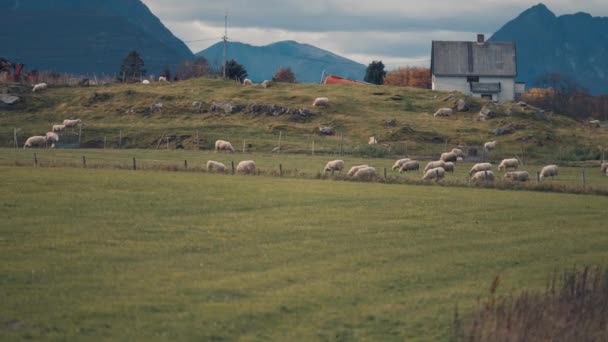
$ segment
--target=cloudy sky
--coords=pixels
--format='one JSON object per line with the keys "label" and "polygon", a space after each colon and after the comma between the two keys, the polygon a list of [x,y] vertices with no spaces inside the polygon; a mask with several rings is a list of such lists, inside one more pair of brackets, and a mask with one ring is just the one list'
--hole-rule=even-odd
{"label": "cloudy sky", "polygon": [[[294,40],[323,48],[365,64],[378,59],[382,60],[390,67],[409,65],[429,65],[430,40],[474,40],[477,33],[484,33],[489,36],[507,22],[538,2],[533,0],[470,0],[466,1],[436,0],[253,0],[143,0],[174,34],[186,42],[193,51],[197,52],[219,41],[224,32],[224,13],[229,13],[229,36],[231,40],[257,45],[263,45],[282,40]],[[608,16],[608,0],[548,0],[544,3],[557,15],[581,12],[588,12],[595,16]]]}

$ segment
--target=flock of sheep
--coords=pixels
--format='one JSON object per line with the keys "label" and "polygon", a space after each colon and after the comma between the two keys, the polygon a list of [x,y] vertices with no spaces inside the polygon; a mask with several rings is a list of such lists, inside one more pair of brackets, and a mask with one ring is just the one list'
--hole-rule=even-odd
{"label": "flock of sheep", "polygon": [[36,147],[47,148],[49,147],[54,148],[56,143],[59,142],[59,136],[57,133],[63,132],[67,128],[72,128],[82,123],[81,119],[70,120],[72,119],[67,119],[63,121],[63,124],[56,124],[52,126],[52,131],[47,133],[43,136],[33,136],[28,138],[24,144],[24,149],[29,148]]}

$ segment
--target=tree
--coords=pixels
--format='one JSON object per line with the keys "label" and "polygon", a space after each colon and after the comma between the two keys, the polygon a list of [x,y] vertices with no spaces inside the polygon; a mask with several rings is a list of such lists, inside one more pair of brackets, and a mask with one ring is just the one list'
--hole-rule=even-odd
{"label": "tree", "polygon": [[144,62],[137,51],[131,51],[125,58],[122,63],[120,70],[120,77],[123,82],[137,80],[137,81],[147,73],[144,67]]}
{"label": "tree", "polygon": [[426,68],[418,67],[407,67],[403,68],[401,67],[399,68],[388,72],[384,80],[384,85],[403,86],[421,88],[426,89],[430,89],[432,85],[432,81],[430,69]]}
{"label": "tree", "polygon": [[203,57],[197,57],[194,61],[190,60],[186,60],[179,65],[177,69],[177,77],[183,80],[193,78],[205,77],[210,75],[210,67],[208,61]]}
{"label": "tree", "polygon": [[272,80],[276,82],[291,83],[296,83],[296,78],[291,68],[287,68],[279,67],[275,73]]}
{"label": "tree", "polygon": [[171,80],[171,70],[169,66],[170,65],[165,65],[163,68],[162,72],[160,74],[161,77],[165,77],[167,80]]}
{"label": "tree", "polygon": [[366,74],[364,80],[369,83],[380,85],[384,83],[384,79],[386,75],[385,67],[382,61],[374,61],[366,68]]}
{"label": "tree", "polygon": [[238,63],[233,59],[226,63],[226,77],[230,79],[235,79],[240,81],[241,82],[248,76],[247,72],[243,65],[242,65]]}

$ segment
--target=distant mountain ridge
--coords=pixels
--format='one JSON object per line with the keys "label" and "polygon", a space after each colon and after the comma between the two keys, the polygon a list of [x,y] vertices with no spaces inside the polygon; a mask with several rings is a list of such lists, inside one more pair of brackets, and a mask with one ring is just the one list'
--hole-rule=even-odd
{"label": "distant mountain ridge", "polygon": [[99,73],[114,74],[118,72],[123,58],[132,50],[137,50],[143,57],[148,73],[158,74],[165,63],[174,66],[186,59],[193,58],[192,52],[182,41],[175,37],[149,9],[139,0],[0,0],[0,56],[15,62],[25,63],[28,69],[50,70],[84,74]]}
{"label": "distant mountain ridge", "polygon": [[534,86],[539,84],[538,79],[545,74],[555,72],[570,77],[595,94],[608,94],[608,17],[594,17],[586,13],[577,13],[558,17],[543,4],[538,4],[520,14],[517,18],[509,22],[492,36],[491,41],[514,41],[517,47],[518,79],[527,83],[528,86]]}
{"label": "distant mountain ridge", "polygon": [[[238,42],[229,42],[227,50],[228,59],[234,59],[246,68],[251,79],[257,83],[272,78],[277,68],[282,67],[290,67],[294,72],[298,82],[307,83],[318,83],[321,79],[323,71],[329,74],[333,74],[361,81],[365,75],[366,66],[335,54],[308,44],[303,44],[293,41],[282,41],[264,46],[254,46]],[[216,66],[221,65],[223,57],[223,43],[219,42],[195,55],[205,57],[211,64]]]}

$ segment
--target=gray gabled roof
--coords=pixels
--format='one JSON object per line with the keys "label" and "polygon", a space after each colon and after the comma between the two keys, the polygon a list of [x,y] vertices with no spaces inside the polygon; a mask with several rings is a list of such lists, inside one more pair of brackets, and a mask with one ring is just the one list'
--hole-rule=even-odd
{"label": "gray gabled roof", "polygon": [[484,76],[507,77],[513,77],[517,76],[516,54],[515,44],[511,42],[486,42],[482,44],[474,42],[440,41],[433,41],[432,46],[432,59],[431,66],[433,74],[437,76]]}

